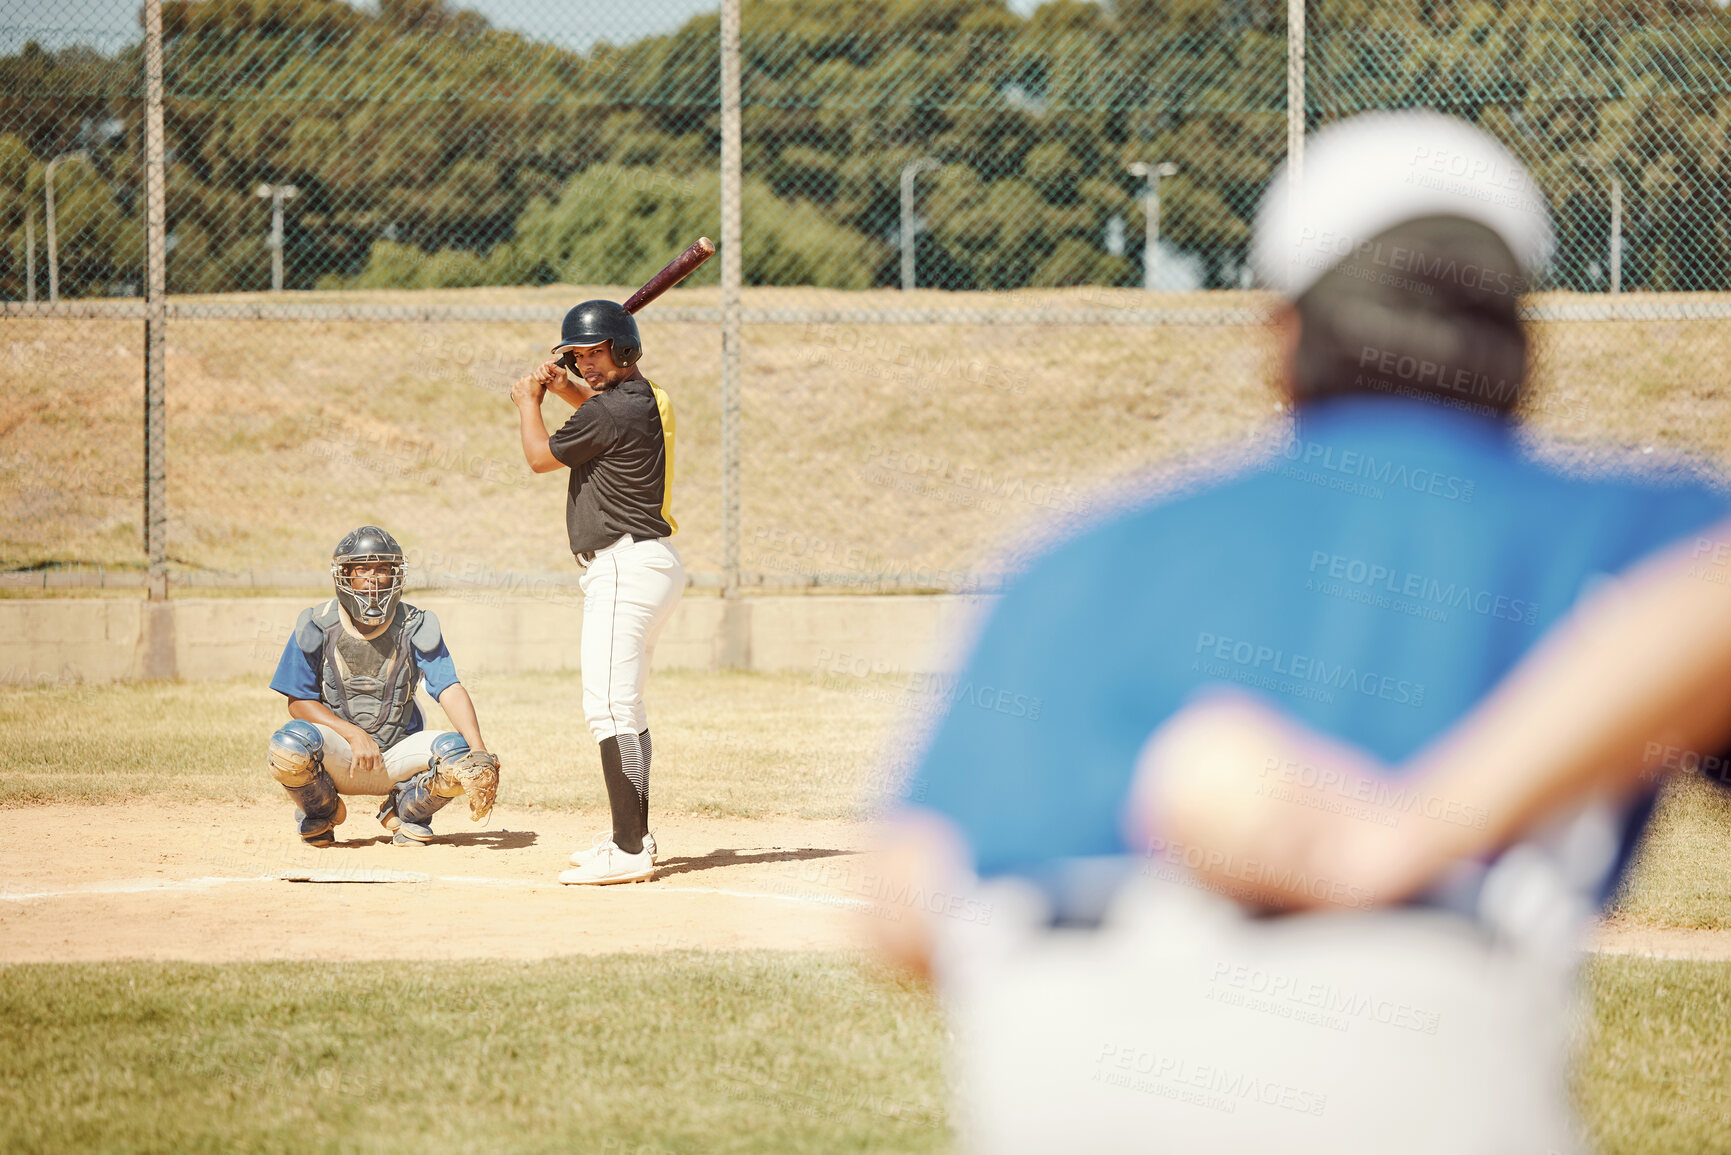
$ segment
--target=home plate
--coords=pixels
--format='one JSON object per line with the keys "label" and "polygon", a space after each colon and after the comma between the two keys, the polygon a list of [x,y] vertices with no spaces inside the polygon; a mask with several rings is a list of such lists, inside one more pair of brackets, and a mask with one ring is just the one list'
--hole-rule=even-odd
{"label": "home plate", "polygon": [[431,881],[431,876],[427,873],[372,867],[351,867],[339,869],[316,869],[283,871],[278,877],[282,880],[294,882],[329,883],[425,883]]}

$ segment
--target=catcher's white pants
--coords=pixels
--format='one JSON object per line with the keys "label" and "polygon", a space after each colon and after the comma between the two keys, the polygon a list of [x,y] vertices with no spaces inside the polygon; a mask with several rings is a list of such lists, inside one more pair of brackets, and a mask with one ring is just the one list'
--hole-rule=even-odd
{"label": "catcher's white pants", "polygon": [[323,765],[334,781],[338,794],[386,796],[394,784],[405,780],[429,767],[432,742],[446,731],[425,729],[402,739],[393,746],[382,751],[384,770],[363,773],[353,768],[353,755],[348,741],[334,730],[322,724],[315,724],[324,739]]}
{"label": "catcher's white pants", "polygon": [[686,577],[679,554],[666,538],[633,543],[628,535],[610,547],[597,551],[578,581],[584,598],[580,657],[584,711],[590,730],[597,741],[627,732],[635,734],[647,728],[647,714],[643,696],[655,642],[682,595]]}
{"label": "catcher's white pants", "polygon": [[978,892],[990,922],[941,918],[938,977],[953,1035],[954,1118],[968,1152],[1048,1154],[1061,1151],[1354,1155],[1471,1155],[1514,1152],[1553,1155],[1579,1151],[1567,1095],[1566,1070],[1573,990],[1572,959],[1495,943],[1477,924],[1452,913],[1417,909],[1254,920],[1222,898],[1190,888],[1140,877],[1119,892],[1106,925],[1090,930],[1049,930],[1024,884],[991,884]]}

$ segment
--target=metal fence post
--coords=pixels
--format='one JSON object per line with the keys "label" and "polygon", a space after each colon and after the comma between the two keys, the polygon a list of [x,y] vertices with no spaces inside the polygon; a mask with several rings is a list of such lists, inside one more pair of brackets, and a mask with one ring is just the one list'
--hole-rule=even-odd
{"label": "metal fence post", "polygon": [[1621,291],[1622,249],[1622,189],[1620,177],[1613,167],[1610,172],[1610,195],[1611,211],[1609,261],[1609,292],[1618,295]]}
{"label": "metal fence post", "polygon": [[146,300],[144,417],[145,421],[145,540],[148,566],[147,595],[150,600],[164,600],[167,595],[165,526],[166,520],[165,475],[166,471],[165,398],[166,242],[165,163],[163,96],[162,0],[144,0],[145,43],[144,50],[146,102],[145,133]]}
{"label": "metal fence post", "polygon": [[740,46],[740,0],[722,0],[720,25],[721,215],[722,359],[722,418],[723,594],[728,606],[724,613],[722,667],[743,668],[749,665],[749,630],[745,607],[740,604],[740,383],[742,244],[741,206],[742,152]]}
{"label": "metal fence post", "polygon": [[1306,0],[1288,0],[1287,75],[1287,158],[1290,186],[1295,196],[1302,168],[1305,127],[1305,70]]}

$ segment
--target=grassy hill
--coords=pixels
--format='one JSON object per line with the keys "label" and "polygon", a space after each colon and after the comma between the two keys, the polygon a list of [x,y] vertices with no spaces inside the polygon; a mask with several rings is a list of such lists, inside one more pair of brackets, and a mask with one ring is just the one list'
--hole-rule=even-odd
{"label": "grassy hill", "polygon": [[[929,573],[944,581],[994,564],[1017,541],[1099,511],[1150,470],[1210,460],[1279,416],[1269,378],[1271,345],[1256,326],[748,325],[743,352],[743,569],[771,573]],[[563,530],[563,474],[533,477],[522,462],[508,383],[544,356],[555,327],[521,323],[253,322],[190,320],[171,324],[168,348],[170,558],[175,571],[317,570],[343,531],[365,520],[393,527],[426,575],[569,569]],[[56,564],[140,566],[142,335],[138,321],[4,321],[0,333],[0,569]],[[1560,441],[1690,450],[1731,466],[1731,413],[1722,366],[1731,363],[1731,324],[1704,321],[1546,324],[1533,428]],[[656,321],[652,306],[643,319],[646,373],[673,394],[678,418],[675,510],[688,569],[721,569],[719,327]],[[747,307],[1143,307],[1149,298],[1134,290],[1044,290],[975,294],[750,289]],[[557,287],[296,294],[296,300],[561,305],[621,289]],[[1161,306],[1240,307],[1266,303],[1259,294],[1209,294],[1160,300]],[[716,304],[717,289],[679,291],[680,305]],[[544,410],[553,425],[569,411],[550,398]]]}

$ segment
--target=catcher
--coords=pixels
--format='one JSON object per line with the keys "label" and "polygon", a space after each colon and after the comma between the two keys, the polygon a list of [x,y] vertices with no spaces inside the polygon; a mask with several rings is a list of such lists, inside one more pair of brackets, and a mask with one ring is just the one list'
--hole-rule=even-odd
{"label": "catcher", "polygon": [[[327,847],[335,843],[334,828],[346,819],[343,795],[384,795],[377,817],[400,847],[432,841],[432,818],[452,798],[466,793],[473,820],[485,819],[495,802],[500,761],[485,749],[472,700],[459,682],[435,615],[401,602],[406,558],[397,541],[386,530],[370,525],[354,529],[339,542],[331,558],[336,598],[302,611],[270,684],[287,698],[290,719],[270,737],[267,756],[270,773],[294,801],[299,837],[310,846]],[[426,730],[413,694],[422,680],[458,732]]]}

